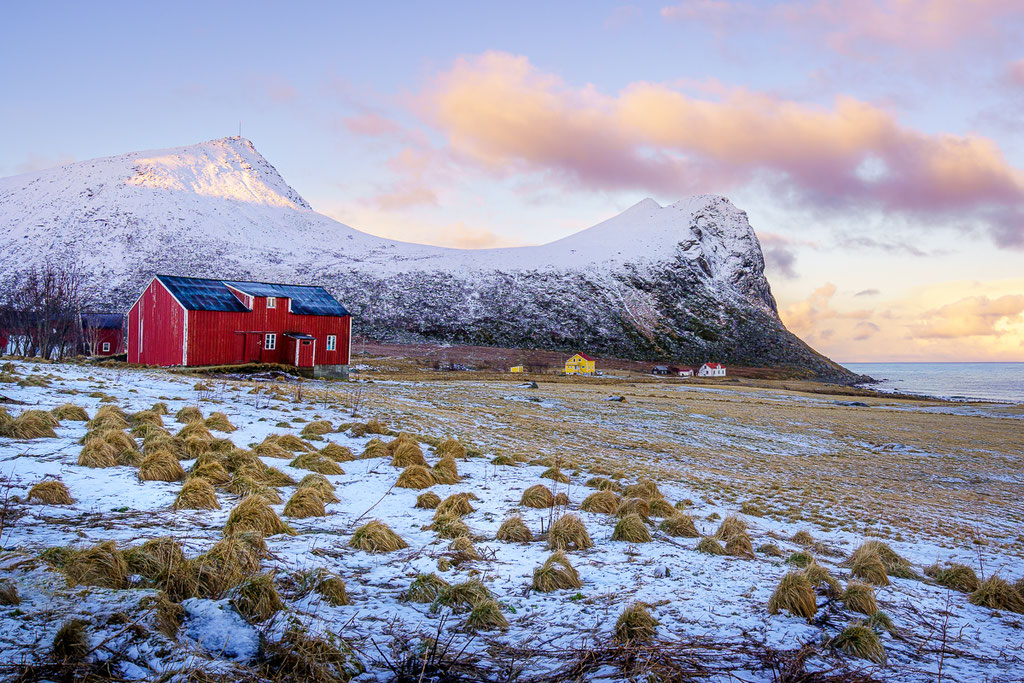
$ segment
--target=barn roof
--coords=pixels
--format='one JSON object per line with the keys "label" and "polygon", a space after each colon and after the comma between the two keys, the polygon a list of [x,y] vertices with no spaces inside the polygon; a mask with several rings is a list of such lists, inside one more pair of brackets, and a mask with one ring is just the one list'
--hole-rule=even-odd
{"label": "barn roof", "polygon": [[582,358],[586,361],[595,361],[595,359],[585,354],[581,353],[579,353],[575,354],[579,356]]}
{"label": "barn roof", "polygon": [[230,291],[229,286],[251,296],[268,296],[291,299],[291,313],[301,315],[347,316],[349,312],[322,287],[255,282],[216,280],[212,279],[160,275],[156,276],[187,310],[246,312],[250,310]]}

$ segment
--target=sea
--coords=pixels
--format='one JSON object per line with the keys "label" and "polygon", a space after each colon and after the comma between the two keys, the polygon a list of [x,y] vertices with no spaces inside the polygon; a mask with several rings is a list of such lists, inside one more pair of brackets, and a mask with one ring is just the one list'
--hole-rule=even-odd
{"label": "sea", "polygon": [[947,399],[968,401],[973,400],[1024,403],[1024,362],[903,362],[899,363],[841,363],[852,372],[869,376],[880,381],[865,387],[884,391],[933,396]]}

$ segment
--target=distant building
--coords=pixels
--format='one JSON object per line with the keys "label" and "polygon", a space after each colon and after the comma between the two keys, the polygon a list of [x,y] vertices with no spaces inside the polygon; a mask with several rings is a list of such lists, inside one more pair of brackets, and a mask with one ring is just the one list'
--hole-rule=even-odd
{"label": "distant building", "polygon": [[82,325],[82,352],[88,356],[112,356],[124,352],[123,339],[123,314],[86,313],[81,315]]}
{"label": "distant building", "polygon": [[509,371],[509,372],[514,373],[522,373],[526,372],[524,366],[520,365],[515,365],[517,366],[512,366]]}
{"label": "distant building", "polygon": [[697,374],[701,377],[722,377],[726,376],[726,368],[722,364],[716,363],[705,363],[700,368]]}
{"label": "distant building", "polygon": [[565,375],[593,375],[596,371],[596,360],[582,353],[577,353],[565,362],[564,371]]}
{"label": "distant building", "polygon": [[678,368],[676,374],[681,377],[693,377],[694,373],[693,369],[689,368]]}
{"label": "distant building", "polygon": [[307,368],[317,377],[347,377],[350,352],[351,319],[348,311],[322,287],[208,279],[158,275],[151,282],[130,309],[128,317],[128,362],[164,366],[194,366],[254,363],[275,363]]}
{"label": "distant building", "polygon": [[656,365],[651,370],[651,375],[669,375],[670,371],[668,366],[660,365]]}

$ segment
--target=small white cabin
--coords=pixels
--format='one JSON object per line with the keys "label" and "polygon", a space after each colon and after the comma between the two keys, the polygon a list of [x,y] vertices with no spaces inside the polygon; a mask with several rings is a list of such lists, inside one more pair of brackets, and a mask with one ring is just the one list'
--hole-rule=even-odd
{"label": "small white cabin", "polygon": [[678,377],[690,377],[694,376],[694,371],[690,368],[686,368],[678,370]]}
{"label": "small white cabin", "polygon": [[716,363],[705,363],[700,368],[697,374],[700,377],[726,377],[726,368],[722,364]]}

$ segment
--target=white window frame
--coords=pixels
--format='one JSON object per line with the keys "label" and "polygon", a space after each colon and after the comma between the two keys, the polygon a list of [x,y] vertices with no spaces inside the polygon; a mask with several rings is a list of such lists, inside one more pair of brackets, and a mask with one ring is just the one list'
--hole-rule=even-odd
{"label": "white window frame", "polygon": [[264,340],[264,350],[276,350],[276,333],[266,333]]}
{"label": "white window frame", "polygon": [[110,351],[110,342],[104,342],[102,346],[102,352],[106,353]]}
{"label": "white window frame", "polygon": [[335,335],[327,335],[326,340],[326,351],[336,351],[337,336]]}
{"label": "white window frame", "polygon": [[276,297],[266,297],[266,308],[271,309],[276,309]]}

